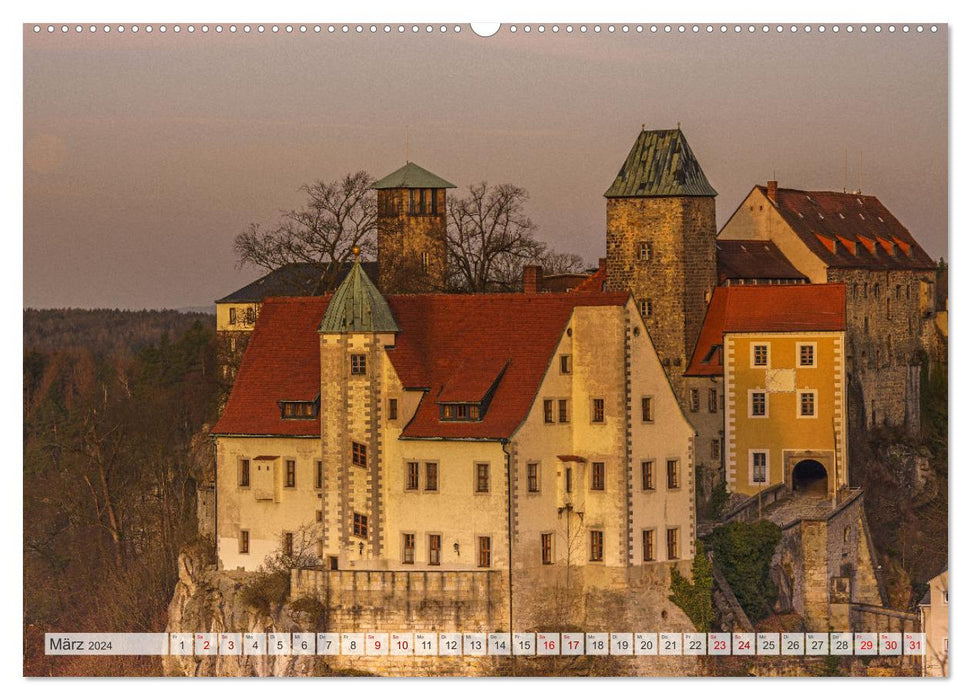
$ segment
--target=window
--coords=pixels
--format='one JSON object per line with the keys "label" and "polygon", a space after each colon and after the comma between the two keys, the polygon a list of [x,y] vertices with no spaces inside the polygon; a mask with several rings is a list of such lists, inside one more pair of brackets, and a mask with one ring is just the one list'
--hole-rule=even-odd
{"label": "window", "polygon": [[678,528],[667,528],[667,560],[675,560],[679,558]]}
{"label": "window", "polygon": [[229,324],[236,325],[238,321],[237,310],[235,307],[230,307],[229,312]]}
{"label": "window", "polygon": [[654,463],[654,460],[645,460],[641,462],[642,490],[655,490],[656,486]]}
{"label": "window", "polygon": [[769,360],[769,346],[765,344],[752,344],[752,367],[763,367],[768,366]]}
{"label": "window", "polygon": [[359,513],[353,513],[353,535],[357,537],[364,538],[368,538],[368,520],[367,516]]}
{"label": "window", "polygon": [[750,408],[749,417],[765,417],[767,414],[767,406],[766,393],[763,391],[750,391]]}
{"label": "window", "polygon": [[429,265],[429,253],[426,251],[422,251],[420,258],[421,264],[421,268],[422,272],[427,272]]}
{"label": "window", "polygon": [[477,565],[481,568],[487,568],[491,566],[491,537],[483,536],[478,537],[478,558]]}
{"label": "window", "polygon": [[440,416],[442,420],[451,421],[466,421],[472,419],[478,419],[478,406],[476,405],[449,403],[451,404],[442,404],[440,408]]}
{"label": "window", "polygon": [[605,473],[605,464],[602,462],[593,462],[591,472],[591,490],[604,491]]}
{"label": "window", "polygon": [[544,423],[550,424],[554,423],[554,414],[553,412],[554,404],[553,400],[549,399],[545,399],[543,403],[544,415]]}
{"label": "window", "polygon": [[390,398],[388,404],[388,419],[392,421],[397,420],[398,416],[398,400],[395,398]]}
{"label": "window", "polygon": [[406,469],[405,490],[410,491],[417,491],[419,488],[419,476],[420,468],[418,462],[408,462],[406,465]]}
{"label": "window", "polygon": [[438,492],[438,464],[434,462],[426,462],[425,466],[426,470],[426,478],[425,491]]}
{"label": "window", "polygon": [[815,344],[807,344],[799,344],[799,367],[815,367]]}
{"label": "window", "polygon": [[362,375],[366,374],[367,361],[366,360],[366,355],[362,354],[352,354],[350,359],[351,361],[351,375]]}
{"label": "window", "polygon": [[680,487],[679,460],[675,459],[668,459],[666,465],[667,467],[666,471],[667,475],[667,488],[672,489],[676,489]]}
{"label": "window", "polygon": [[641,402],[642,422],[648,423],[654,421],[654,404],[652,396],[645,396],[647,397],[642,397]]}
{"label": "window", "polygon": [[597,423],[603,423],[605,419],[605,413],[604,398],[593,398],[592,417],[592,422]]}
{"label": "window", "polygon": [[800,417],[816,417],[816,408],[815,404],[816,392],[800,392],[800,404],[799,409],[800,413]]}
{"label": "window", "polygon": [[564,399],[560,399],[558,402],[558,419],[560,423],[569,423],[568,404],[568,400]]}
{"label": "window", "polygon": [[352,463],[357,466],[367,467],[367,447],[360,443],[352,442]]}
{"label": "window", "polygon": [[294,534],[291,532],[284,532],[283,545],[284,554],[289,557],[292,557],[294,553]]}
{"label": "window", "polygon": [[565,472],[565,493],[572,493],[572,467],[566,467]]}
{"label": "window", "polygon": [[475,466],[475,493],[488,493],[490,489],[490,465],[487,463],[477,463]]}
{"label": "window", "polygon": [[716,388],[710,388],[708,394],[708,410],[711,414],[717,412],[718,408],[718,393]]}
{"label": "window", "polygon": [[560,356],[560,374],[571,374],[572,370],[572,359],[571,355],[565,354]]}
{"label": "window", "polygon": [[285,488],[296,488],[296,465],[295,460],[286,460]]}
{"label": "window", "polygon": [[639,307],[640,313],[643,318],[648,318],[653,316],[653,303],[651,299],[641,300],[639,303]]}
{"label": "window", "polygon": [[240,463],[239,486],[242,487],[250,487],[250,460],[244,458]]}
{"label": "window", "polygon": [[323,521],[323,513],[320,509],[315,511],[315,516],[316,522],[320,523],[321,522]]}
{"label": "window", "polygon": [[402,538],[402,564],[414,564],[415,558],[415,533],[403,533]]}
{"label": "window", "polygon": [[689,398],[689,404],[691,412],[698,412],[700,405],[699,389],[690,389]]}
{"label": "window", "polygon": [[949,605],[949,593],[948,589],[944,589],[943,591],[942,589],[942,601],[944,605]]}
{"label": "window", "polygon": [[541,533],[541,548],[542,564],[547,565],[553,564],[553,554],[552,550],[553,544],[553,533]]}
{"label": "window", "polygon": [[441,564],[441,534],[428,534],[428,565],[437,566]]}
{"label": "window", "polygon": [[715,461],[720,460],[721,453],[720,440],[721,439],[715,438],[711,440],[711,459]]}
{"label": "window", "polygon": [[245,318],[246,316],[246,324],[251,325],[255,324],[255,311],[252,307],[246,308]]}
{"label": "window", "polygon": [[603,561],[603,530],[590,530],[590,561],[595,562]]}
{"label": "window", "polygon": [[315,464],[315,489],[320,490],[323,488],[323,465],[322,461],[318,460]]}
{"label": "window", "polygon": [[248,554],[250,546],[250,534],[248,530],[240,530],[239,547],[239,554]]}
{"label": "window", "polygon": [[535,462],[527,463],[527,490],[531,493],[538,493],[540,489],[539,486],[539,464]]}
{"label": "window", "polygon": [[766,451],[753,451],[750,453],[751,467],[751,480],[753,484],[762,484],[767,482],[768,454]]}
{"label": "window", "polygon": [[640,242],[638,252],[638,256],[641,261],[650,261],[652,257],[652,245],[648,242]]}
{"label": "window", "polygon": [[316,401],[285,401],[280,403],[283,419],[297,419],[316,418],[318,411],[318,405]]}
{"label": "window", "polygon": [[643,561],[648,562],[656,560],[655,537],[655,530],[651,529],[642,531],[642,543]]}

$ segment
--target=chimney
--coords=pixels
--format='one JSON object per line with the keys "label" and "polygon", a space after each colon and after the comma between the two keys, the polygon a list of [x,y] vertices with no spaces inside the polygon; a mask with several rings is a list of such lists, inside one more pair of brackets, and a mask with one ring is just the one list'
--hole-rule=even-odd
{"label": "chimney", "polygon": [[607,265],[607,258],[603,257],[598,259],[598,270],[605,270]]}
{"label": "chimney", "polygon": [[778,182],[775,180],[769,180],[767,183],[767,195],[770,200],[775,204],[777,203],[777,198]]}
{"label": "chimney", "polygon": [[527,265],[523,267],[523,292],[527,294],[535,294],[540,292],[543,278],[543,271],[541,266],[537,265]]}

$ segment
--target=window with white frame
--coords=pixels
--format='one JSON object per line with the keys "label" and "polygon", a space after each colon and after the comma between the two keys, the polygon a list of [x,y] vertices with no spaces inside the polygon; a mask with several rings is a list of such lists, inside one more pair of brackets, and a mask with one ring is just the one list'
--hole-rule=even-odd
{"label": "window with white frame", "polygon": [[750,390],[749,395],[749,417],[767,417],[768,413],[768,406],[767,393],[763,390]]}
{"label": "window with white frame", "polygon": [[752,484],[763,484],[767,483],[768,475],[768,452],[764,450],[754,450],[750,452],[750,480]]}
{"label": "window with white frame", "polygon": [[816,367],[816,343],[800,343],[798,347],[798,361],[800,367]]}
{"label": "window with white frame", "polygon": [[799,391],[799,418],[809,418],[816,417],[817,413],[816,401],[817,391]]}
{"label": "window with white frame", "polygon": [[751,346],[751,367],[769,367],[769,345],[766,343],[753,343]]}

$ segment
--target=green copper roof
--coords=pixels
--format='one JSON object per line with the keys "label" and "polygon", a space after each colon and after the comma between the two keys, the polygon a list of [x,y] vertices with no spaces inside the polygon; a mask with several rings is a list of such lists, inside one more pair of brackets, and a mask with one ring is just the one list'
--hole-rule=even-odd
{"label": "green copper roof", "polygon": [[455,188],[456,186],[413,163],[410,162],[373,184],[373,189],[424,188]]}
{"label": "green copper roof", "polygon": [[605,193],[604,197],[701,196],[716,196],[717,192],[711,186],[689,146],[680,128],[669,130],[642,130],[611,187]]}
{"label": "green copper roof", "polygon": [[385,299],[365,273],[359,261],[355,261],[351,270],[335,292],[326,309],[319,328],[320,333],[389,332],[398,332],[399,328]]}

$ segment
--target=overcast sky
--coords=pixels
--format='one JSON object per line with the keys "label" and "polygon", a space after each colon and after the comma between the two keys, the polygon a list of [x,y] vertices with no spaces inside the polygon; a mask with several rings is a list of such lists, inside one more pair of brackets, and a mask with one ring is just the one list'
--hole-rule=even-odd
{"label": "overcast sky", "polygon": [[[280,210],[301,205],[300,184],[363,169],[380,178],[405,162],[405,125],[410,129],[411,160],[462,187],[481,180],[519,184],[530,192],[529,211],[542,237],[560,251],[580,253],[591,265],[604,253],[605,202],[603,196],[641,128],[682,128],[716,191],[720,226],[752,187],[775,176],[783,187],[863,191],[878,196],[935,258],[947,255],[947,39],[944,27],[936,34],[727,34],[499,34],[486,40],[472,34],[338,35],[174,34],[24,34],[24,304],[33,307],[176,308],[207,305],[261,274],[255,269],[236,269],[232,239],[251,222],[274,223]],[[849,150],[849,179],[844,179],[844,152]]]}

